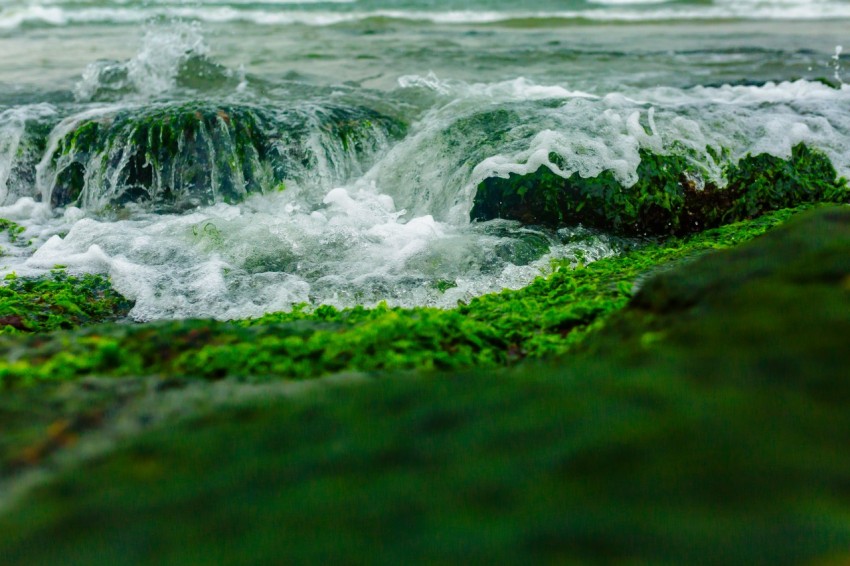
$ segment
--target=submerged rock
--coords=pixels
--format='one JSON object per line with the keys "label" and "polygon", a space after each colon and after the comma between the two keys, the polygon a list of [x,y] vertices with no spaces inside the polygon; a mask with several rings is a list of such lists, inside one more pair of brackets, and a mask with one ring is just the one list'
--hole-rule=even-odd
{"label": "submerged rock", "polygon": [[610,170],[592,178],[584,178],[577,174],[565,178],[557,175],[544,165],[530,175],[511,174],[508,178],[487,178],[478,187],[470,217],[473,221],[503,218],[518,220],[524,223],[556,227],[582,225],[625,235],[660,235],[692,233],[727,223],[756,217],[768,211],[814,202],[850,202],[850,190],[845,179],[838,179],[835,169],[825,155],[800,144],[793,148],[791,157],[787,160],[768,155],[747,156],[726,169],[727,184],[724,188],[702,180],[702,172],[683,156],[654,154],[647,150],[640,150],[641,161],[638,167],[638,182],[632,187],[623,187]]}
{"label": "submerged rock", "polygon": [[248,194],[281,188],[286,181],[307,182],[316,177],[341,180],[360,172],[391,138],[404,134],[404,126],[400,122],[363,107],[320,106],[301,109],[279,109],[246,105],[194,103],[154,105],[92,116],[86,115],[68,118],[53,131],[47,152],[39,167],[39,180],[43,198],[53,206],[74,205],[94,209],[131,203],[148,204],[160,210],[179,209],[218,202],[238,202]]}

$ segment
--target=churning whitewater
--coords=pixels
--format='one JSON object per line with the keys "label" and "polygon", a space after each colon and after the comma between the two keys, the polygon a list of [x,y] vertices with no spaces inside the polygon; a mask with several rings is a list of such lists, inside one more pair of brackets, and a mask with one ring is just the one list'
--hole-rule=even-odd
{"label": "churning whitewater", "polygon": [[[117,291],[136,303],[131,315],[136,320],[191,317],[244,318],[292,308],[294,304],[450,306],[485,293],[524,286],[561,257],[584,263],[617,253],[630,242],[575,226],[556,231],[506,220],[469,221],[477,189],[485,179],[535,173],[541,166],[560,176],[595,177],[608,170],[625,188],[636,183],[641,150],[684,156],[703,175],[697,182],[723,184],[723,164],[762,152],[785,158],[801,142],[825,152],[841,175],[850,176],[850,87],[844,83],[842,43],[849,43],[850,2],[672,2],[535,1],[517,11],[507,2],[485,1],[474,11],[448,1],[426,11],[404,2],[377,1],[303,2],[50,1],[14,0],[0,10],[0,216],[24,226],[22,235],[0,234],[0,274],[39,275],[61,264],[71,272],[107,273]],[[24,70],[48,54],[55,63],[36,78]],[[665,32],[661,21],[685,20],[691,29]],[[605,34],[625,34],[633,49],[624,51]],[[688,36],[715,49],[688,49]],[[617,27],[620,20],[641,21],[641,26]]]}

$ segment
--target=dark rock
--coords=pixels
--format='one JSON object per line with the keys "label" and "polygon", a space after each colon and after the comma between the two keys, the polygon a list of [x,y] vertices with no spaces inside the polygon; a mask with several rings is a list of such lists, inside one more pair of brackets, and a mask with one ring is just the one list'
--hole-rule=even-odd
{"label": "dark rock", "polygon": [[849,202],[850,196],[846,180],[838,178],[834,168],[826,156],[803,145],[797,145],[788,161],[768,155],[747,156],[737,163],[726,167],[727,186],[721,187],[702,181],[702,172],[684,157],[675,155],[656,155],[642,149],[637,184],[627,188],[620,185],[611,171],[606,171],[593,178],[582,178],[577,173],[567,178],[560,177],[544,166],[528,176],[512,174],[507,178],[487,178],[479,185],[471,214],[472,221],[502,218],[518,220],[525,224],[555,227],[581,225],[629,236],[685,235],[732,222],[756,217],[766,212],[813,202]]}
{"label": "dark rock", "polygon": [[[136,203],[150,205],[161,210],[179,209],[217,202],[238,202],[250,193],[281,189],[286,181],[308,179],[309,175],[326,174],[342,180],[364,166],[384,147],[388,139],[403,135],[404,124],[369,109],[360,107],[319,106],[301,109],[280,109],[242,105],[193,103],[152,105],[80,121],[58,140],[42,180],[49,190],[51,206],[63,206],[71,204],[92,209]],[[329,171],[321,171],[320,163],[326,163]]]}

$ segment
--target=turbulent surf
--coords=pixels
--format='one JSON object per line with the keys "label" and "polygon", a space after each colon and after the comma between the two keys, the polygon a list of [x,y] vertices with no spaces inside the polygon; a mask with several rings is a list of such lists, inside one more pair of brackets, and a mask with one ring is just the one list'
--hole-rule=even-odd
{"label": "turbulent surf", "polygon": [[[108,274],[116,291],[136,303],[129,316],[137,320],[195,317],[244,318],[292,308],[294,304],[450,306],[488,292],[524,286],[562,257],[586,262],[617,253],[633,239],[687,231],[686,222],[706,222],[695,211],[705,195],[739,184],[749,171],[792,163],[800,175],[850,176],[850,89],[842,44],[850,44],[850,3],[844,1],[796,2],[537,0],[518,5],[500,0],[420,3],[386,0],[290,1],[286,0],[146,1],[10,0],[0,10],[0,217],[22,227],[21,232],[0,231],[0,274],[41,275],[60,265],[70,271]],[[627,197],[650,180],[673,186],[683,205],[653,193],[649,220],[636,222],[643,209]],[[817,185],[811,199],[829,198],[833,187]],[[679,205],[687,214],[661,215]],[[570,197],[548,198],[544,188]]]}

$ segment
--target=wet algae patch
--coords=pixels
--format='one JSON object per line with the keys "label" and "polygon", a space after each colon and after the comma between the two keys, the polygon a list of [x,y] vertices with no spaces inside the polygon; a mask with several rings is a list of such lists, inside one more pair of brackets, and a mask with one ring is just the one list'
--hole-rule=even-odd
{"label": "wet algae patch", "polygon": [[71,383],[45,383],[17,391],[12,395],[0,395],[0,429],[3,433],[0,437],[0,507],[3,503],[4,491],[14,487],[21,474],[45,464],[55,466],[51,458],[63,451],[72,451],[87,434],[110,429],[110,422],[129,406],[149,393],[152,388],[143,378],[101,380],[85,379]]}
{"label": "wet algae patch", "polygon": [[349,386],[331,385],[285,400],[249,404],[144,434],[103,457],[80,464],[30,494],[0,518],[0,552],[7,564],[111,562],[180,564],[241,561],[432,562],[467,560],[501,562],[767,564],[842,563],[850,559],[850,454],[850,424],[847,338],[850,326],[850,209],[829,207],[803,216],[739,248],[705,255],[648,279],[627,305],[584,341],[580,353],[505,370],[388,375]]}
{"label": "wet algae patch", "polygon": [[27,278],[7,275],[0,287],[0,335],[38,333],[56,330],[77,328],[81,326],[115,320],[126,316],[133,304],[114,291],[107,278],[97,275],[71,276],[61,270],[54,270],[49,277]]}
{"label": "wet algae patch", "polygon": [[[788,160],[766,154],[748,155],[736,163],[728,163],[724,169],[725,187],[703,179],[708,174],[685,155],[660,155],[641,149],[637,183],[631,187],[623,187],[610,170],[595,177],[583,178],[577,172],[566,179],[554,173],[545,165],[529,175],[510,174],[507,178],[491,177],[479,184],[470,215],[473,220],[504,218],[518,220],[524,223],[558,227],[578,224],[624,235],[683,235],[758,216],[769,211],[815,202],[850,203],[850,190],[845,179],[839,178],[829,158],[820,152],[801,144],[794,147]],[[554,154],[550,157],[557,166],[560,157]]]}
{"label": "wet algae patch", "polygon": [[659,267],[691,258],[707,250],[728,247],[752,238],[789,218],[795,211],[785,210],[743,223],[731,225],[686,238],[646,243],[622,255],[575,267],[565,259],[548,278],[539,278],[524,289],[480,297],[449,311],[430,308],[401,309],[385,307],[338,310],[327,305],[311,311],[301,308],[248,321],[226,323],[206,320],[173,321],[138,325],[102,325],[38,336],[0,338],[0,346],[7,354],[0,362],[0,385],[8,389],[39,382],[64,381],[91,375],[122,377],[154,374],[206,379],[236,377],[254,380],[305,379],[341,371],[434,370],[505,366],[529,358],[541,358],[568,351],[589,332],[603,324],[605,317],[623,307],[640,279]]}

